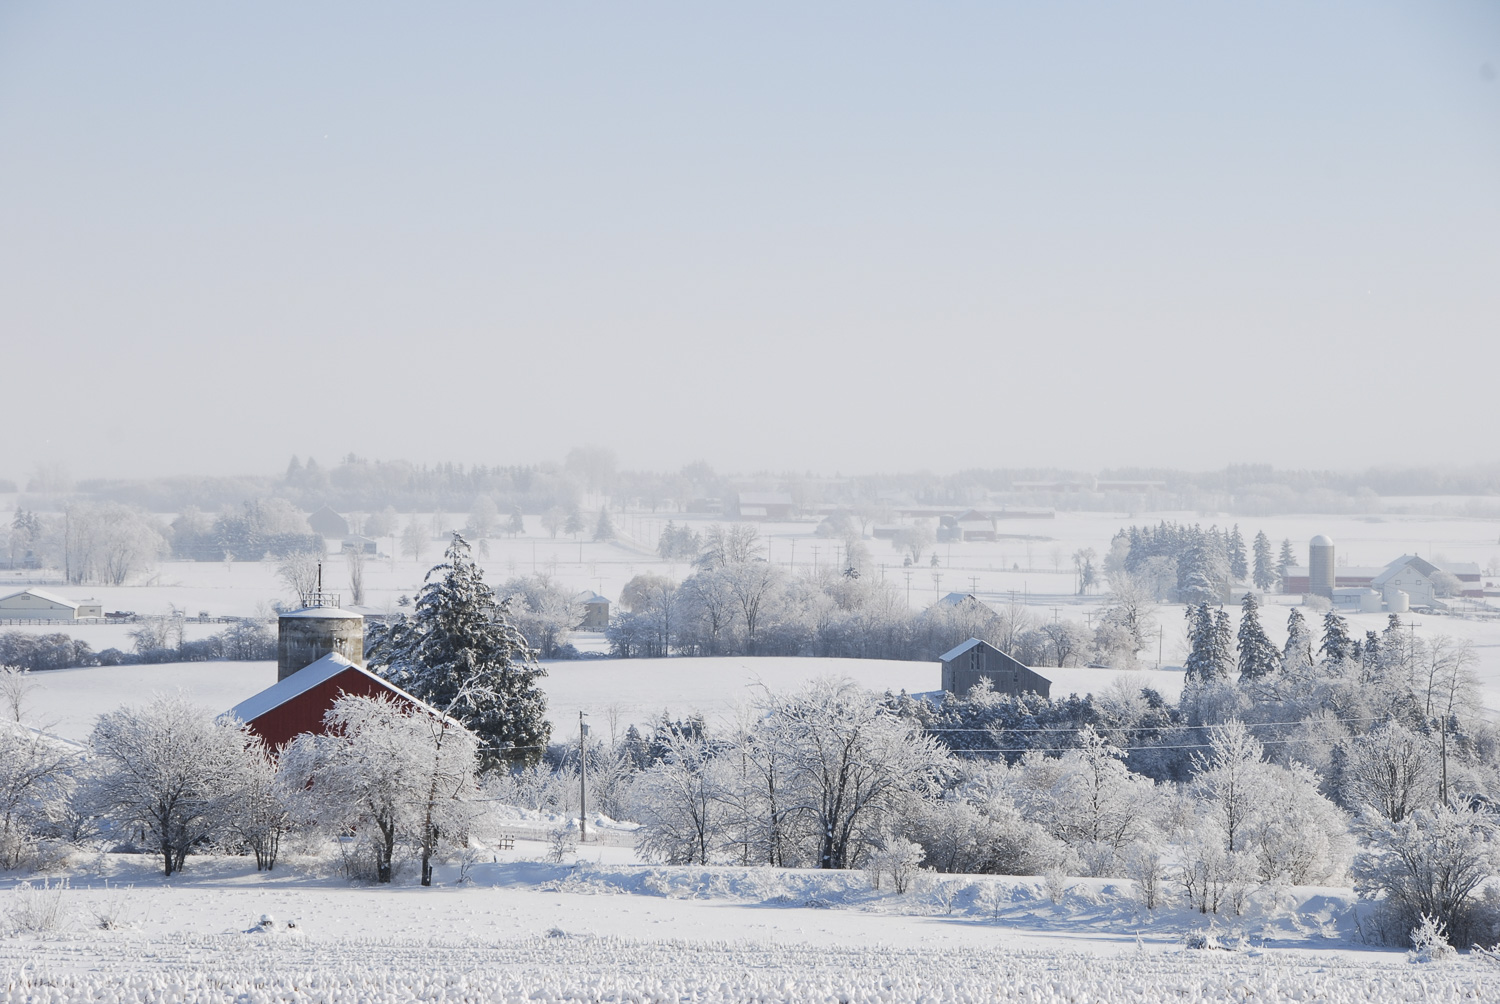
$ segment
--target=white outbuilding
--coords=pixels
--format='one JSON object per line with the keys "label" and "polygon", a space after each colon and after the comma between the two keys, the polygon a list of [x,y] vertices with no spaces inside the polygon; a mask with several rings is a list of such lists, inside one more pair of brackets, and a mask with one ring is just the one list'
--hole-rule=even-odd
{"label": "white outbuilding", "polygon": [[0,620],[56,620],[61,621],[103,618],[102,604],[92,600],[76,602],[46,590],[35,588],[29,588],[0,598]]}

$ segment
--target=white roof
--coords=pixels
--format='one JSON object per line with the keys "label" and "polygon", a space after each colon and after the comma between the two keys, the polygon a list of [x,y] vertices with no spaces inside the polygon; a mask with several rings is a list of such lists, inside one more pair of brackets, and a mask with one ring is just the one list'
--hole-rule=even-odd
{"label": "white roof", "polygon": [[335,607],[309,607],[280,614],[280,618],[338,619],[362,619],[363,615],[359,613]]}
{"label": "white roof", "polygon": [[76,609],[80,604],[46,590],[37,588],[28,588],[0,598],[0,602],[28,594],[44,600],[71,608]]}
{"label": "white roof", "polygon": [[225,717],[231,717],[242,722],[252,721],[317,685],[351,668],[359,668],[352,661],[337,653],[330,653],[247,699],[225,713]]}
{"label": "white roof", "polygon": [[337,653],[330,653],[237,705],[219,717],[244,722],[253,721],[314,687],[350,669],[368,677],[419,709],[439,718],[445,717],[438,710],[388,681]]}
{"label": "white roof", "polygon": [[415,707],[435,717],[443,717],[443,713],[427,702],[408,693],[390,681],[347,659],[333,650],[322,659],[310,663],[284,680],[280,680],[255,695],[240,702],[218,717],[245,722],[251,722],[332,678],[348,669],[361,672]]}
{"label": "white roof", "polygon": [[983,644],[982,640],[975,638],[971,638],[939,657],[939,662],[947,662],[963,654],[978,645]]}

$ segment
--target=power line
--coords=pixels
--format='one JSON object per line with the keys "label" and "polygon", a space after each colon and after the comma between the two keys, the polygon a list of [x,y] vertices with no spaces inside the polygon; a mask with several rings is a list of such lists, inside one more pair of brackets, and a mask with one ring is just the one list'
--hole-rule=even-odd
{"label": "power line", "polygon": [[[1001,724],[986,728],[945,728],[924,730],[929,734],[1014,732],[1019,733],[1079,733],[1090,730],[1090,727],[1078,728],[1011,728]],[[1321,718],[1290,722],[1242,723],[1249,727],[1287,727],[1317,723],[1331,723],[1385,721],[1389,715],[1349,718]],[[1105,726],[1091,727],[1095,732],[1120,731],[1156,731],[1180,727],[1185,728],[1210,728],[1216,726],[1183,726],[1167,724],[1154,726]]]}
{"label": "power line", "polygon": [[[985,753],[1075,752],[1074,748],[1057,750],[1035,747],[1024,748],[965,748],[948,750],[952,754]],[[1114,747],[1122,751],[1180,750],[1213,749],[1214,744],[1183,744],[1181,745],[1139,746]],[[1344,741],[1343,738],[1328,738],[1293,738],[1257,741],[1263,746],[1296,743],[1335,743]]]}

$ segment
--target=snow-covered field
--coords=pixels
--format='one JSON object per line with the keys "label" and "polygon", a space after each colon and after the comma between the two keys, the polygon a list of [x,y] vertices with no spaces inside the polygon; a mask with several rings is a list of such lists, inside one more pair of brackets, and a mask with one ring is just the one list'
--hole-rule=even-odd
{"label": "snow-covered field", "polygon": [[[700,714],[716,725],[731,722],[738,708],[750,705],[766,690],[789,693],[821,675],[848,676],[869,690],[914,693],[939,689],[939,663],[844,659],[723,657],[626,660],[571,660],[548,663],[548,676],[542,681],[557,739],[576,734],[578,711],[585,711],[600,732],[655,722],[665,710],[673,719]],[[86,740],[98,715],[123,705],[145,703],[155,694],[185,693],[196,704],[216,712],[228,709],[277,681],[274,662],[196,662],[65,669],[36,674],[28,700],[35,722],[54,734],[77,741]],[[1182,674],[1174,671],[1125,673],[1109,670],[1071,668],[1046,670],[1054,681],[1053,694],[1101,692],[1120,677],[1142,686],[1153,686],[1171,700],[1181,692]]]}
{"label": "snow-covered field", "polygon": [[[1359,942],[1358,907],[1344,890],[1286,890],[1251,903],[1244,917],[1211,928],[1195,913],[1141,911],[1125,882],[1074,879],[1055,903],[1038,877],[930,876],[907,894],[873,892],[859,872],[826,873],[731,867],[663,867],[610,863],[611,849],[584,849],[576,863],[542,864],[540,844],[518,841],[516,850],[474,867],[461,885],[454,865],[440,870],[438,886],[357,887],[330,873],[328,861],[296,857],[261,876],[244,859],[193,858],[186,873],[166,882],[153,873],[154,861],[112,854],[78,863],[68,888],[0,893],[10,935],[0,939],[0,992],[7,1001],[267,1001],[400,1000],[601,1001],[1156,1001],[1163,1000],[1480,1001],[1500,998],[1500,968],[1481,956],[1417,965],[1400,953],[1371,950]],[[18,933],[15,920],[27,907],[59,910],[51,929]],[[1223,949],[1188,949],[1185,936],[1209,933]]]}

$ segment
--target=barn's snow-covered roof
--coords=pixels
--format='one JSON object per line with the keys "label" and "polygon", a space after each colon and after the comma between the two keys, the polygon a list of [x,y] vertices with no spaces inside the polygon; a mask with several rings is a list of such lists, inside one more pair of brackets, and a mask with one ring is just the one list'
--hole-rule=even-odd
{"label": "barn's snow-covered roof", "polygon": [[967,652],[976,646],[985,644],[982,640],[975,638],[972,638],[962,643],[939,657],[939,662],[948,662]]}
{"label": "barn's snow-covered roof", "polygon": [[252,722],[324,682],[347,671],[352,670],[380,683],[385,688],[418,708],[438,716],[439,712],[417,698],[337,653],[330,653],[230,709],[224,716],[243,722]]}
{"label": "barn's snow-covered roof", "polygon": [[29,588],[0,597],[0,603],[23,595],[30,594],[34,597],[75,609],[81,604],[46,590],[38,588]]}

